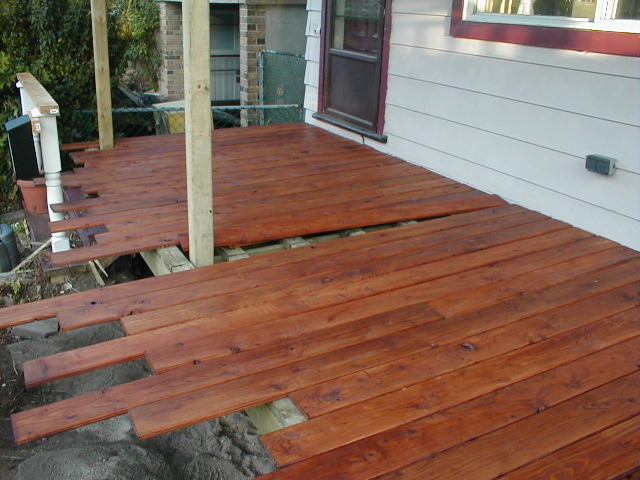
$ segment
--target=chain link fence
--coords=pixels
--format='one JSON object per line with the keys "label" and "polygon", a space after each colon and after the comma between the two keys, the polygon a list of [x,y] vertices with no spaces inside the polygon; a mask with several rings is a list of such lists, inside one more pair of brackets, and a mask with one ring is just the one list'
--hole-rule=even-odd
{"label": "chain link fence", "polygon": [[[184,107],[168,107],[156,106],[133,108],[117,108],[112,110],[114,137],[118,138],[177,133],[185,133],[185,116]],[[212,107],[212,118],[214,129],[240,127],[240,113],[245,110],[260,112],[265,118],[262,125],[281,123],[298,122],[302,120],[300,113],[300,104],[233,106]],[[73,138],[72,142],[84,142],[98,139],[97,114],[96,110],[80,110],[61,115],[59,122],[72,126]],[[269,116],[263,113],[269,111]]]}
{"label": "chain link fence", "polygon": [[[299,105],[294,113],[297,121],[302,121],[304,113],[303,105],[304,101],[305,87],[304,79],[306,66],[304,55],[266,50],[259,53],[259,73],[260,103],[264,105]],[[280,112],[276,110],[260,110],[260,124],[280,123]]]}
{"label": "chain link fence", "polygon": [[[260,105],[212,107],[212,120],[215,129],[241,127],[241,118],[249,116],[259,118],[260,125],[296,122],[303,121],[305,60],[303,55],[270,51],[262,51],[259,57],[259,71]],[[183,133],[185,129],[185,115],[183,106],[165,106],[159,104],[142,107],[112,109],[114,138],[132,137],[176,133]],[[58,120],[58,126],[62,143],[68,143],[94,141],[98,139],[97,111],[93,110],[83,110],[67,111],[63,109]],[[7,211],[18,204],[16,193],[17,187],[13,178],[11,161],[0,161],[0,201],[2,201],[2,211]],[[67,152],[63,150],[61,157],[63,170],[71,170],[75,166]]]}

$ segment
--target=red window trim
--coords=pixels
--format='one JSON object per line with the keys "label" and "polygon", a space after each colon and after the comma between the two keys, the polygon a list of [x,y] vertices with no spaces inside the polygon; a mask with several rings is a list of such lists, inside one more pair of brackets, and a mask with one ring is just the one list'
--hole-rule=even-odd
{"label": "red window trim", "polygon": [[[381,65],[377,127],[374,133],[383,138],[384,138],[384,128],[386,109],[386,102],[389,64],[391,25],[391,4],[392,0],[387,0],[387,8],[385,12],[385,19],[383,45],[381,60]],[[322,0],[320,44],[321,46],[319,72],[319,86],[317,112],[324,115],[325,75],[325,50],[327,47],[326,27],[328,9],[327,4],[329,0]],[[347,124],[342,126],[348,128]],[[382,141],[386,142],[386,139]]]}
{"label": "red window trim", "polygon": [[465,21],[463,17],[464,0],[453,0],[452,9],[450,35],[454,37],[483,40],[541,47],[573,50],[618,55],[640,57],[640,34],[574,29],[551,27],[516,25]]}

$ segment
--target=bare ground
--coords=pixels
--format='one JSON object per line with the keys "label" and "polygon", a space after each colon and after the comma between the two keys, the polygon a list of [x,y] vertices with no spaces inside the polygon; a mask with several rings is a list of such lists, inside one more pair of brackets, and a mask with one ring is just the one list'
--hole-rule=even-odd
{"label": "bare ground", "polygon": [[[14,443],[10,414],[151,375],[150,370],[144,361],[131,362],[29,389],[24,388],[21,367],[23,361],[115,338],[124,335],[117,322],[107,324],[68,332],[57,332],[46,338],[19,338],[11,332],[0,331],[0,479],[15,480],[236,480],[253,478],[276,469],[273,460],[259,442],[256,429],[244,413],[238,413],[144,441],[138,440],[126,415],[22,445]],[[0,286],[0,307],[98,287],[91,273],[74,274],[57,283],[51,284],[42,273],[40,261],[36,260],[17,281],[9,280]],[[131,280],[138,274],[136,265],[110,271],[111,282]],[[23,258],[29,254],[30,245],[22,239],[20,247]]]}

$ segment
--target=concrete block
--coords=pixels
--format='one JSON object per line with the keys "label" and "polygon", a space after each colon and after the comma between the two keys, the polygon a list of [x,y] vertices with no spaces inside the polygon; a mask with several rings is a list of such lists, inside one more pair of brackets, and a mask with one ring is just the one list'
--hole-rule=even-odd
{"label": "concrete block", "polygon": [[21,339],[44,339],[58,332],[59,329],[57,317],[43,320],[36,321],[26,324],[13,327],[12,330],[13,335]]}

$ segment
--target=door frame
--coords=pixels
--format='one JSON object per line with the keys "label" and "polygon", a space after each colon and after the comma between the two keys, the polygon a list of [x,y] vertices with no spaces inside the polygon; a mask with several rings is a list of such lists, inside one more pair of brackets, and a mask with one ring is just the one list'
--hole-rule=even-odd
{"label": "door frame", "polygon": [[386,137],[384,133],[384,123],[386,108],[387,84],[389,68],[390,39],[392,20],[392,0],[385,0],[384,22],[380,70],[380,80],[378,96],[378,113],[376,130],[373,131],[347,124],[334,117],[326,117],[324,110],[325,90],[327,78],[326,63],[330,40],[328,24],[329,20],[328,15],[330,9],[328,4],[334,0],[322,0],[322,5],[320,46],[319,87],[317,113],[314,117],[328,122],[334,125],[347,129],[376,140],[386,142]]}

